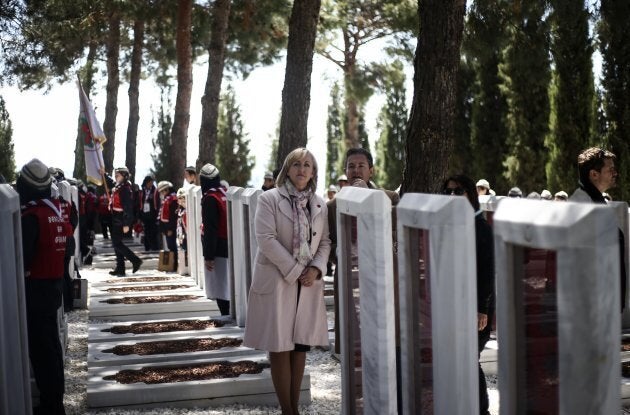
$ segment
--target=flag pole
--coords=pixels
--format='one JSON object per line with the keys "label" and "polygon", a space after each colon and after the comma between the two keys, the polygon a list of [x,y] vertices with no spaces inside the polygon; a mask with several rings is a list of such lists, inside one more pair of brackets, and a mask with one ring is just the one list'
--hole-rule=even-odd
{"label": "flag pole", "polygon": [[[104,166],[101,163],[101,158],[97,157],[102,178],[104,187],[108,200],[110,199],[110,194],[105,174]],[[93,139],[95,143],[99,146],[102,152],[102,147],[100,141],[95,138],[92,128],[92,126],[88,118],[88,128]],[[77,81],[81,92],[80,97],[82,101],[86,98],[85,92],[83,90],[79,73],[77,73]],[[85,116],[87,117],[87,102],[82,102],[83,107]]]}

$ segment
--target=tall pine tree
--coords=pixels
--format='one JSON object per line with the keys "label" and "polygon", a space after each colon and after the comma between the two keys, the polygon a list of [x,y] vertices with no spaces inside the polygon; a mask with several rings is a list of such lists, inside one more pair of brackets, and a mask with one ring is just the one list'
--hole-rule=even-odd
{"label": "tall pine tree", "polygon": [[500,66],[500,72],[504,80],[503,86],[507,100],[507,140],[510,148],[508,156],[504,163],[506,170],[505,174],[510,186],[519,186],[524,193],[539,191],[546,185],[545,172],[547,157],[544,141],[549,129],[549,103],[548,90],[550,82],[550,73],[548,27],[546,2],[531,1],[519,1],[511,9],[511,23],[509,27],[509,44],[504,53],[504,61]]}
{"label": "tall pine tree", "polygon": [[2,96],[0,96],[0,174],[2,174],[7,182],[12,182],[15,178],[15,172],[16,168],[14,156],[14,145],[12,141],[12,124],[8,112],[5,107],[5,102]]}
{"label": "tall pine tree", "polygon": [[343,163],[341,151],[343,147],[343,131],[342,100],[341,91],[337,82],[331,87],[330,101],[328,108],[327,131],[327,147],[326,170],[326,184],[337,184],[337,178],[342,174],[342,169],[340,163]]}
{"label": "tall pine tree", "polygon": [[549,151],[549,160],[547,164],[547,187],[553,191],[570,190],[576,187],[577,176],[576,159],[581,150],[587,147],[593,135],[595,126],[594,99],[595,99],[592,60],[593,47],[589,35],[589,14],[583,2],[576,2],[572,0],[552,0],[552,42],[551,49],[555,68],[550,95],[551,100],[550,131],[545,143]]}
{"label": "tall pine tree", "polygon": [[227,180],[229,184],[243,187],[247,185],[251,177],[251,173],[255,163],[254,157],[250,155],[249,140],[243,130],[243,123],[241,119],[240,109],[237,104],[234,91],[229,85],[221,101],[218,125],[217,155],[216,153],[217,164],[222,179]]}
{"label": "tall pine tree", "polygon": [[396,189],[402,182],[402,175],[405,157],[406,130],[408,115],[406,104],[405,76],[402,63],[397,61],[392,65],[392,69],[387,75],[384,81],[384,85],[386,93],[386,102],[379,115],[379,124],[381,132],[380,137],[376,144],[377,154],[376,168],[377,184],[385,189]]}
{"label": "tall pine tree", "polygon": [[[508,151],[506,143],[507,132],[505,123],[506,111],[506,101],[500,89],[501,81],[499,74],[499,65],[501,61],[501,51],[505,48],[506,38],[506,11],[505,2],[498,2],[494,0],[476,0],[471,7],[466,22],[462,49],[466,59],[460,75],[461,105],[469,105],[471,157],[468,161],[472,166],[466,172],[478,179],[483,178],[487,179],[493,188],[502,193],[507,193],[509,187],[503,175],[502,161],[506,158]],[[462,84],[469,70],[473,70],[474,86],[472,91]],[[466,128],[463,123],[460,129]]]}
{"label": "tall pine tree", "polygon": [[602,84],[604,91],[603,107],[605,112],[607,135],[605,140],[617,157],[616,165],[619,176],[617,182],[619,187],[612,192],[616,199],[626,200],[630,199],[630,55],[630,3],[626,0],[601,0],[601,21],[599,27],[599,34],[603,64],[603,75]]}

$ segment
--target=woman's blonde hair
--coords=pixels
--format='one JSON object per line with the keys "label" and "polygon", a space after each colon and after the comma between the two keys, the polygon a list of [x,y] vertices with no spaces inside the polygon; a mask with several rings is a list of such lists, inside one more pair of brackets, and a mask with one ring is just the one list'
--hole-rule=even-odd
{"label": "woman's blonde hair", "polygon": [[317,162],[314,156],[310,151],[305,148],[297,148],[289,153],[285,159],[282,167],[278,176],[276,180],[276,185],[279,187],[284,185],[288,178],[287,174],[289,169],[294,162],[302,159],[307,156],[311,157],[313,164],[313,177],[309,181],[307,186],[314,192],[316,192],[317,184],[318,167]]}

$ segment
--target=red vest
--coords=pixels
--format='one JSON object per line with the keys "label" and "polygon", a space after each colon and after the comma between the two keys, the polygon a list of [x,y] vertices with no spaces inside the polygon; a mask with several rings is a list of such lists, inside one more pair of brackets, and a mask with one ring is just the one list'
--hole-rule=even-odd
{"label": "red vest", "polygon": [[99,215],[104,216],[110,215],[109,206],[109,200],[107,196],[108,195],[104,193],[99,197],[98,202],[98,208],[97,210]]}
{"label": "red vest", "polygon": [[124,207],[122,204],[121,196],[121,192],[128,192],[131,199],[132,197],[131,185],[127,182],[118,185],[114,188],[112,192],[111,207],[112,212],[124,212]]}
{"label": "red vest", "polygon": [[177,205],[178,201],[176,193],[173,193],[167,196],[166,196],[162,204],[161,209],[159,216],[160,221],[166,223],[177,220],[177,217],[171,218],[171,210],[173,205]]}
{"label": "red vest", "polygon": [[36,216],[38,223],[38,236],[36,252],[33,258],[30,269],[26,271],[26,277],[34,279],[59,279],[63,278],[64,272],[64,261],[66,246],[66,239],[72,237],[73,232],[71,224],[65,216],[67,215],[58,200],[43,199],[31,202],[23,209],[22,216],[31,215]]}
{"label": "red vest", "polygon": [[[211,197],[216,200],[219,213],[219,224],[217,234],[219,238],[224,239],[228,239],[227,230],[227,205],[225,192],[223,190],[209,189],[204,195],[202,201],[202,207],[204,202],[207,197]],[[202,223],[201,232],[203,236],[204,229]]]}
{"label": "red vest", "polygon": [[86,210],[87,198],[85,193],[79,192],[79,212],[80,216],[82,216],[86,214]]}

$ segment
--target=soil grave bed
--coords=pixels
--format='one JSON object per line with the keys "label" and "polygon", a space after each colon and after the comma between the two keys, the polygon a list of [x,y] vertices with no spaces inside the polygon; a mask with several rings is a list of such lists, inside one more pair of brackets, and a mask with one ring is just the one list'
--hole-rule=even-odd
{"label": "soil grave bed", "polygon": [[245,360],[236,362],[222,361],[212,363],[184,366],[173,368],[161,368],[147,367],[137,370],[122,370],[114,375],[105,376],[103,380],[114,380],[119,383],[128,384],[141,382],[147,384],[168,383],[238,377],[243,374],[260,374],[264,369],[269,367],[269,364],[262,363],[258,363],[251,361]]}
{"label": "soil grave bed", "polygon": [[215,350],[228,347],[239,347],[242,343],[242,339],[232,338],[201,338],[197,339],[174,340],[143,342],[130,345],[117,345],[110,349],[101,350],[104,353],[112,353],[119,356],[136,354],[141,356],[148,355],[176,353],[190,353],[194,352]]}
{"label": "soil grave bed", "polygon": [[167,295],[163,296],[145,296],[131,297],[113,298],[105,300],[102,300],[99,302],[109,304],[144,304],[159,303],[178,302],[191,300],[195,300],[203,297],[200,296],[187,295]]}
{"label": "soil grave bed", "polygon": [[150,322],[134,323],[130,325],[117,325],[110,328],[101,330],[103,332],[109,332],[115,334],[135,334],[158,333],[168,332],[202,330],[210,328],[217,328],[222,327],[226,324],[218,320],[211,319],[209,320],[187,320],[165,321]]}
{"label": "soil grave bed", "polygon": [[118,293],[135,292],[158,291],[164,291],[181,289],[192,288],[192,286],[188,285],[154,285],[150,286],[130,286],[113,288],[102,290],[109,293]]}
{"label": "soil grave bed", "polygon": [[[234,404],[261,406],[262,405],[273,405],[276,409],[278,404],[271,379],[270,371],[266,366],[268,362],[264,353],[260,352],[246,357],[240,356],[212,359],[205,358],[176,363],[172,362],[127,365],[112,367],[88,367],[87,402],[89,408],[153,408],[176,407],[180,408],[203,407],[213,407]],[[144,369],[156,370],[166,368],[172,371],[171,376],[175,379],[180,368],[185,372],[192,372],[190,366],[202,366],[226,361],[234,363],[246,360],[265,366],[259,374],[242,374],[237,377],[225,377],[210,379],[174,381],[170,383],[159,383],[147,384],[142,381],[134,383],[124,384],[114,380],[119,372],[127,370],[138,371]],[[310,375],[307,369],[304,375],[300,393],[300,404],[307,405],[311,403],[310,386]]]}
{"label": "soil grave bed", "polygon": [[172,281],[182,279],[178,277],[122,277],[117,279],[111,279],[105,280],[106,283],[111,284],[127,283],[146,282],[159,282]]}

